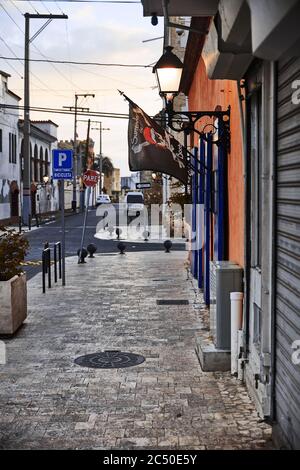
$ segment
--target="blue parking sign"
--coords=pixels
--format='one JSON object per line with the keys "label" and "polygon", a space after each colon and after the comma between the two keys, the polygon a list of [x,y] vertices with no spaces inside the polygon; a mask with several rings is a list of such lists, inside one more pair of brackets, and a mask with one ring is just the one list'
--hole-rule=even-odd
{"label": "blue parking sign", "polygon": [[61,149],[54,149],[52,152],[53,172],[53,176],[52,174],[53,179],[73,179],[73,170],[72,172],[73,164],[73,151],[68,149],[69,150]]}

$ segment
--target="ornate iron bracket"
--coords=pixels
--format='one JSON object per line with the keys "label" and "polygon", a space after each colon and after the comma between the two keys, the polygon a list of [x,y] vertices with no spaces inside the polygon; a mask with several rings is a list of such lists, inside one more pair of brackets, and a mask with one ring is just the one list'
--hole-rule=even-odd
{"label": "ornate iron bracket", "polygon": [[[167,122],[169,127],[176,132],[184,132],[188,134],[194,132],[201,136],[205,140],[207,140],[207,134],[215,135],[217,137],[212,139],[213,144],[218,146],[223,145],[227,151],[230,151],[230,105],[226,111],[174,111],[172,101],[167,101],[166,106]],[[200,131],[201,124],[201,120],[206,120],[202,124],[202,128]],[[214,122],[208,122],[209,119]],[[198,129],[196,127],[197,124]]]}

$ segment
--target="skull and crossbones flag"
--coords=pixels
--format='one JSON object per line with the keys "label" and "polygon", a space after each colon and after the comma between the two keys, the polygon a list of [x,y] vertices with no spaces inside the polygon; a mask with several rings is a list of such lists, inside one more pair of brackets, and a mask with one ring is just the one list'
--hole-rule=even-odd
{"label": "skull and crossbones flag", "polygon": [[136,171],[149,170],[161,172],[167,174],[176,178],[186,185],[188,181],[188,171],[184,148],[172,135],[159,125],[155,120],[151,118],[138,106],[122,93],[124,97],[129,103],[128,149],[129,151],[129,167],[131,171]]}

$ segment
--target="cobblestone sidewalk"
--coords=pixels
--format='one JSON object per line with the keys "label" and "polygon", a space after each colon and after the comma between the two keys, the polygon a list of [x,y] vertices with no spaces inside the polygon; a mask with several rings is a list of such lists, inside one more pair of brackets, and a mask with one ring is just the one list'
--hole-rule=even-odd
{"label": "cobblestone sidewalk", "polygon": [[[67,288],[57,286],[42,295],[40,274],[29,281],[29,314],[27,322],[13,339],[6,340],[8,364],[0,367],[0,449],[133,449],[137,448],[192,449],[253,449],[270,447],[270,427],[260,421],[244,387],[227,373],[205,373],[201,371],[194,349],[194,335],[203,325],[200,314],[206,310],[195,293],[183,267],[186,252],[164,253],[159,252],[100,255],[84,265],[77,265],[75,258],[67,258]],[[119,350],[143,354],[147,361],[132,368],[108,370],[83,368],[73,363],[77,356],[98,351]],[[157,305],[156,299],[189,299],[189,305]]]}

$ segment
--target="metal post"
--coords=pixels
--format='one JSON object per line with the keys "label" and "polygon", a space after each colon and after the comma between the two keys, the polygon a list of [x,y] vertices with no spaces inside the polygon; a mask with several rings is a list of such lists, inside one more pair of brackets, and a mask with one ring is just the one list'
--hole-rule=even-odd
{"label": "metal post", "polygon": [[[49,242],[45,242],[44,245],[44,249],[45,251],[48,247],[49,249]],[[47,264],[45,264],[45,273],[47,273]]]}
{"label": "metal post", "polygon": [[48,256],[47,257],[47,261],[48,277],[48,288],[51,288],[51,255],[50,248],[47,248],[46,251]]}
{"label": "metal post", "polygon": [[73,153],[73,189],[72,210],[76,212],[77,204],[77,110],[78,96],[79,95],[75,94],[74,121],[74,132]]}
{"label": "metal post", "polygon": [[[188,135],[187,131],[184,131],[184,150],[185,162],[187,162],[187,153],[188,139]],[[188,194],[188,186],[189,182],[185,185],[185,196],[189,195]],[[189,178],[187,179],[189,180]]]}
{"label": "metal post", "polygon": [[102,122],[99,122],[100,128],[99,127],[100,131],[99,152],[100,153],[99,168],[100,175],[99,182],[99,193],[101,196],[102,192],[102,161],[103,163],[102,154]]}
{"label": "metal post", "polygon": [[24,137],[23,144],[24,167],[23,176],[23,223],[29,226],[29,222],[31,214],[31,198],[30,169],[31,165],[30,156],[30,115],[29,108],[30,104],[29,85],[29,46],[30,42],[29,38],[30,30],[30,17],[27,12],[25,15],[25,40],[24,75],[24,116],[23,133]]}
{"label": "metal post", "polygon": [[22,218],[23,217],[19,216],[19,233],[23,232],[22,231]]}
{"label": "metal post", "polygon": [[[25,44],[24,67],[24,125],[23,129],[24,141],[24,162],[23,185],[23,221],[26,225],[29,220],[29,215],[31,215],[31,184],[30,169],[31,165],[30,156],[30,95],[29,70],[29,62],[30,44],[47,25],[54,19],[66,19],[69,17],[64,14],[60,15],[46,14],[36,14],[24,13],[25,21]],[[30,18],[37,19],[47,19],[47,22],[35,33],[30,40]]]}
{"label": "metal post", "polygon": [[42,291],[44,294],[46,290],[45,275],[46,271],[45,254],[45,250],[43,250],[42,253]]}
{"label": "metal post", "polygon": [[54,247],[54,281],[56,284],[57,280],[57,245],[55,242]]}
{"label": "metal post", "polygon": [[91,190],[91,186],[90,188],[89,186],[86,192],[87,193],[86,198],[86,203],[85,210],[83,227],[82,234],[80,249],[78,257],[78,264],[82,263],[81,262],[81,255],[83,247],[85,234],[88,211],[88,208]]}
{"label": "metal post", "polygon": [[62,255],[61,244],[60,242],[56,243],[58,244],[59,262],[59,279],[63,278],[62,277]]}
{"label": "metal post", "polygon": [[64,207],[65,203],[64,192],[64,180],[58,180],[60,181],[61,199],[61,227],[62,231],[61,248],[61,254],[62,274],[62,285],[64,286],[66,285],[65,276],[65,220]]}

